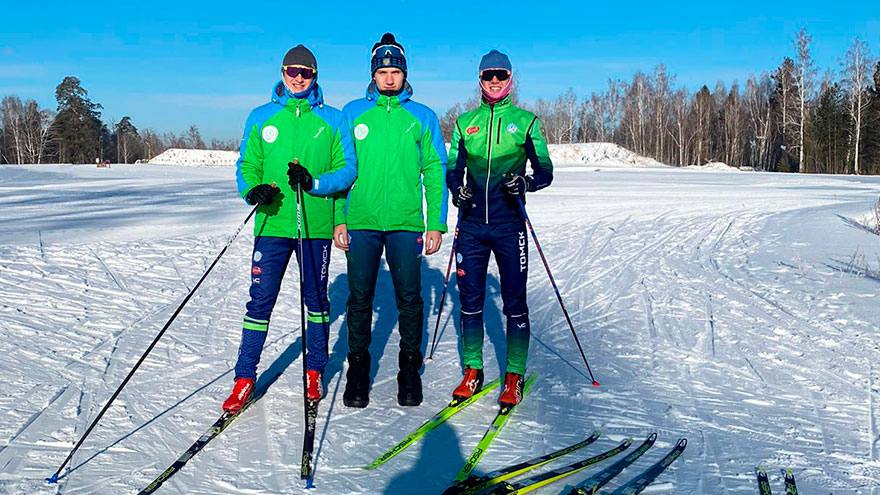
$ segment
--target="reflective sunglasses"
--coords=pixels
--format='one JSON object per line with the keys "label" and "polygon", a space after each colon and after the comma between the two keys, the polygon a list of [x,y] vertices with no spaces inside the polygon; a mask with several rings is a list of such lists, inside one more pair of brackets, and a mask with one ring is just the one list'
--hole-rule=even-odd
{"label": "reflective sunglasses", "polygon": [[483,81],[490,81],[494,78],[497,78],[498,81],[504,81],[508,80],[511,76],[511,72],[504,69],[488,69],[480,72],[480,79]]}
{"label": "reflective sunglasses", "polygon": [[311,79],[315,77],[316,71],[317,70],[307,67],[291,65],[289,66],[283,66],[282,68],[286,75],[291,78],[295,78],[299,75],[304,79]]}

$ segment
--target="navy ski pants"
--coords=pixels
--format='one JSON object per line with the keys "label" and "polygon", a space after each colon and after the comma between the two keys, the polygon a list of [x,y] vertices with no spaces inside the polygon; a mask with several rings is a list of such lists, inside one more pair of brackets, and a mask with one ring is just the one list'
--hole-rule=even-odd
{"label": "navy ski pants", "polygon": [[374,294],[383,249],[394,287],[396,304],[399,315],[398,322],[401,350],[417,353],[421,351],[424,306],[421,294],[421,256],[423,245],[423,238],[421,232],[401,231],[349,230],[349,250],[347,254],[348,281],[350,293],[347,309],[348,340],[350,352],[367,352],[370,345]]}
{"label": "navy ski pants", "polygon": [[477,222],[463,221],[460,225],[456,243],[457,281],[461,304],[461,323],[463,358],[465,367],[479,369],[483,368],[482,355],[484,332],[483,311],[485,299],[488,266],[490,254],[494,254],[500,275],[500,286],[503,305],[503,313],[506,317],[507,353],[506,372],[525,374],[530,335],[530,326],[527,301],[528,249],[525,222],[512,222],[497,224],[485,224]]}
{"label": "navy ski pants", "polygon": [[[241,343],[235,373],[236,378],[256,378],[256,370],[267,334],[270,319],[291,255],[295,252],[299,260],[297,239],[261,236],[255,238],[251,270],[250,298],[244,318]],[[322,372],[328,360],[328,348],[329,326],[328,274],[330,254],[330,240],[320,239],[303,239],[303,295],[307,311],[307,345],[306,364],[308,369]]]}

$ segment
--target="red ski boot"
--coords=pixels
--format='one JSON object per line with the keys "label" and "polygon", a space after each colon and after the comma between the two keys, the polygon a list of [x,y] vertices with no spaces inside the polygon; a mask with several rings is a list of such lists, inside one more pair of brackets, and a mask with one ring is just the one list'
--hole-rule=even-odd
{"label": "red ski boot", "polygon": [[246,378],[238,378],[235,381],[232,393],[230,395],[222,405],[223,410],[233,414],[241,410],[241,409],[250,397],[254,387],[254,380]]}
{"label": "red ski boot", "polygon": [[509,372],[505,376],[504,388],[499,399],[499,404],[503,407],[513,407],[521,401],[523,397],[523,375]]}
{"label": "red ski boot", "polygon": [[461,382],[453,392],[453,398],[457,400],[464,400],[468,399],[481,389],[484,379],[483,369],[465,368],[463,377]]}
{"label": "red ski boot", "polygon": [[307,399],[311,401],[316,401],[322,399],[322,375],[319,371],[313,370],[307,370],[306,375],[306,391]]}

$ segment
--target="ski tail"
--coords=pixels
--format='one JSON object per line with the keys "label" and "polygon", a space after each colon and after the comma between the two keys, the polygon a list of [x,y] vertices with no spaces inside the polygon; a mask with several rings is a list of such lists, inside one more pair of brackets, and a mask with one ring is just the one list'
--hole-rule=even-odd
{"label": "ski tail", "polygon": [[635,450],[631,452],[626,456],[605,469],[591,476],[571,489],[567,495],[595,495],[601,487],[602,487],[615,477],[627,467],[633,463],[653,446],[657,437],[657,433],[651,433],[641,445]]}
{"label": "ski tail", "polygon": [[[470,477],[472,472],[510,417],[516,406],[501,407],[489,428],[454,479],[454,484],[458,484],[463,482]],[[527,379],[523,388],[523,398],[524,400],[533,384],[537,376],[533,373]]]}
{"label": "ski tail", "polygon": [[146,495],[154,493],[170,478],[179,472],[187,463],[192,458],[223,431],[254,402],[260,397],[252,397],[240,410],[235,413],[224,412],[199,439],[198,439],[176,460],[147,486],[139,492],[139,495]]}
{"label": "ski tail", "polygon": [[681,438],[676,444],[662,459],[654,464],[637,476],[613,492],[612,495],[636,495],[640,493],[649,485],[677,459],[682,455],[687,445],[687,439]]}
{"label": "ski tail", "polygon": [[756,479],[757,477],[758,490],[760,495],[772,495],[772,492],[768,476],[765,469],[761,466],[757,466],[755,469]]}
{"label": "ski tail", "polygon": [[421,425],[400,442],[390,449],[378,457],[364,468],[369,470],[378,468],[400,453],[453,416],[496,388],[500,385],[500,379],[496,379],[484,384],[480,391],[479,391],[464,401],[454,400]]}
{"label": "ski tail", "polygon": [[300,475],[302,480],[308,480],[310,483],[314,473],[312,461],[313,456],[319,400],[308,400],[306,403],[305,422],[306,428],[304,433]]}

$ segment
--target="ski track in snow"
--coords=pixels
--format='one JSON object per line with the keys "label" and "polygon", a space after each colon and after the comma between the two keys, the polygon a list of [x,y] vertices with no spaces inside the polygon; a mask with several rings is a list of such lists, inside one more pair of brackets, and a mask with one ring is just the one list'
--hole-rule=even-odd
{"label": "ski track in snow", "polygon": [[[601,388],[592,387],[536,251],[531,247],[529,295],[533,332],[529,366],[540,378],[477,468],[478,474],[560,448],[601,429],[603,437],[583,453],[590,456],[630,436],[638,442],[654,430],[660,434],[656,446],[605,488],[613,490],[661,457],[681,437],[688,437],[688,450],[651,486],[650,493],[754,494],[753,466],[766,465],[775,489],[781,490],[780,466],[794,468],[801,493],[880,494],[876,363],[880,357],[877,279],[833,268],[859,251],[867,261],[880,259],[880,238],[847,222],[868,212],[880,192],[880,179],[674,170],[559,170],[552,188],[529,196],[529,214]],[[176,167],[9,167],[0,167],[0,368],[4,383],[0,406],[0,493],[137,493],[181,454],[219,416],[219,405],[229,390],[247,294],[252,236],[246,227],[73,459],[58,486],[47,486],[43,480],[53,472],[248,211],[235,195],[231,170]],[[453,278],[441,320],[446,323],[434,360],[423,369],[424,406],[404,409],[396,406],[396,323],[391,280],[384,266],[377,287],[373,332],[374,380],[369,408],[348,410],[342,403],[346,352],[344,313],[347,288],[343,255],[334,250],[331,266],[331,355],[318,422],[315,489],[305,491],[299,477],[302,421],[300,320],[295,272],[285,278],[260,368],[283,372],[260,400],[164,485],[159,493],[440,493],[454,476],[495,415],[494,394],[479,401],[377,470],[360,469],[442,407],[461,374],[456,339],[458,295]],[[497,271],[491,266],[487,296],[485,362],[488,380],[497,376],[505,349]],[[439,254],[425,259],[426,346],[434,326],[451,236]],[[611,463],[606,462],[535,493],[555,494]]]}

